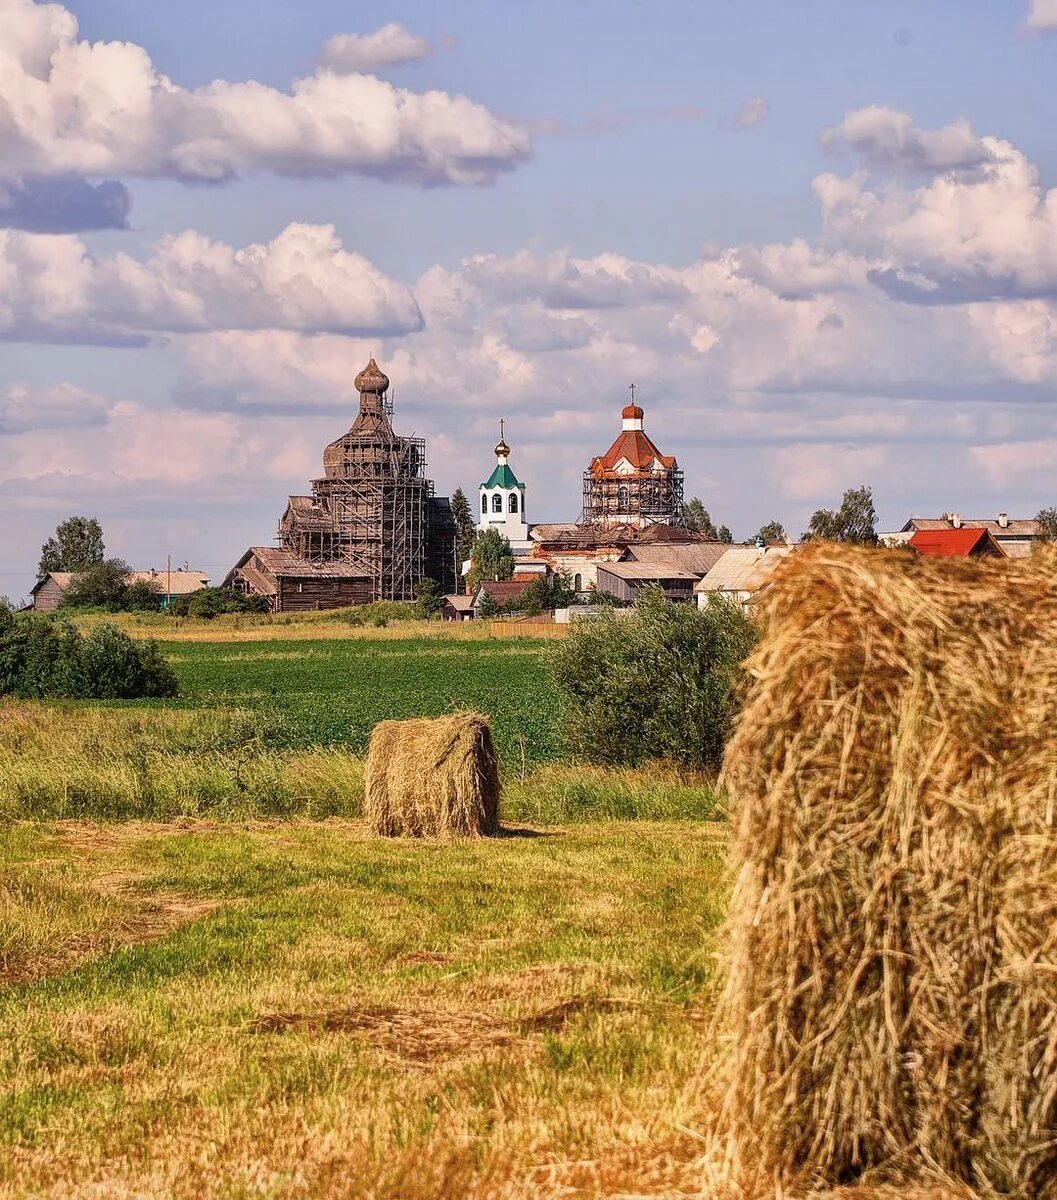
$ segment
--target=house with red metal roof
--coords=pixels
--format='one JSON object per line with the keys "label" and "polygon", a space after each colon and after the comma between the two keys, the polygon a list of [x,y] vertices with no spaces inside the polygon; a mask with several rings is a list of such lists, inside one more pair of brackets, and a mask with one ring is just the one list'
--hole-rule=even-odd
{"label": "house with red metal roof", "polygon": [[1005,556],[1003,550],[987,528],[960,527],[956,528],[919,530],[912,535],[907,544],[925,557],[954,557]]}

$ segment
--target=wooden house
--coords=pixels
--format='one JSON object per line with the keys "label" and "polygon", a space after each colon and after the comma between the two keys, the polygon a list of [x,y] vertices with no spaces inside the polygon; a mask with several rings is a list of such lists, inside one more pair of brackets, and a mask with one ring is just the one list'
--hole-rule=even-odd
{"label": "wooden house", "polygon": [[272,612],[316,611],[368,603],[372,598],[372,579],[364,574],[355,574],[346,563],[310,561],[288,551],[272,547],[250,547],[225,579],[224,585],[247,594],[266,597]]}

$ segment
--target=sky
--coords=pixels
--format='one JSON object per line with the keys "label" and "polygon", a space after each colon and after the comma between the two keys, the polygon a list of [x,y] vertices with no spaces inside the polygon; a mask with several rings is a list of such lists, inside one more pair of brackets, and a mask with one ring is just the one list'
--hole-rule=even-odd
{"label": "sky", "polygon": [[0,594],[19,600],[32,586],[41,544],[68,514],[98,516],[109,552],[140,568],[187,561],[219,582],[248,545],[270,544],[286,498],[321,472],[321,451],[356,415],[355,375],[372,353],[391,377],[398,432],[425,436],[438,494],[474,489],[490,472],[501,417],[533,522],[577,519],[586,462],[613,441],[631,382],[661,451],[678,455],[687,490],[742,539],[773,518],[798,537],[814,509],[838,505],[843,489],[869,483],[886,530],[914,515],[1029,516],[1057,499],[1057,0],[574,0],[339,3],[335,0],[215,0],[200,8],[129,0],[0,1],[0,546]]}

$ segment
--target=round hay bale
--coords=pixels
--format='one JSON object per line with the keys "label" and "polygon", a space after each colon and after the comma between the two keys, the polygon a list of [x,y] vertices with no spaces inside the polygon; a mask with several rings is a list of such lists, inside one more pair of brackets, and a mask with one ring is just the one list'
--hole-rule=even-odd
{"label": "round hay bale", "polygon": [[725,761],[737,878],[727,930],[726,983],[722,1012],[728,1048],[721,1127],[735,1178],[747,1197],[880,1180],[897,1186],[946,1183],[1024,1200],[1057,1196],[1057,559],[1044,551],[1023,560],[938,560],[821,545],[789,557],[760,601],[764,637],[748,666],[754,683]]}
{"label": "round hay bale", "polygon": [[500,776],[488,718],[472,711],[439,718],[379,722],[372,731],[365,775],[365,816],[372,833],[378,836],[431,837],[447,838],[493,836],[499,833]]}

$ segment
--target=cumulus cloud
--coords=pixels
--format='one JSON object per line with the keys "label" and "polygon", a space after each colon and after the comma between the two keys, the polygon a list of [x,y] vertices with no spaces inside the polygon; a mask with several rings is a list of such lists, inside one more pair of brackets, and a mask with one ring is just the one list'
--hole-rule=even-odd
{"label": "cumulus cloud", "polygon": [[885,168],[900,167],[919,172],[944,172],[977,168],[995,160],[995,147],[976,135],[967,121],[962,118],[940,129],[929,130],[915,126],[910,114],[883,106],[873,105],[848,113],[840,124],[824,131],[821,140],[826,149],[856,153],[868,166]]}
{"label": "cumulus cloud", "polygon": [[1029,0],[1028,9],[1024,24],[1026,29],[1036,32],[1045,33],[1057,30],[1057,0]]}
{"label": "cumulus cloud", "polygon": [[[637,382],[651,436],[681,459],[689,489],[741,535],[777,515],[796,533],[816,506],[836,504],[844,487],[873,483],[884,523],[918,512],[984,505],[1028,515],[1052,500],[1053,401],[1057,400],[1057,199],[1041,188],[1035,167],[1009,143],[981,135],[988,159],[910,181],[898,161],[877,159],[874,174],[822,175],[814,182],[823,217],[822,237],[763,245],[711,247],[685,266],[535,247],[428,268],[410,288],[379,278],[324,228],[294,226],[267,245],[236,249],[189,234],[166,240],[142,257],[92,258],[79,238],[0,234],[0,321],[11,335],[146,336],[165,331],[166,373],[180,384],[162,403],[107,414],[105,425],[44,430],[27,424],[25,403],[15,407],[22,432],[6,433],[0,480],[21,505],[81,478],[86,494],[112,494],[114,505],[189,478],[196,494],[224,504],[229,559],[270,530],[283,495],[319,470],[320,447],[347,427],[357,406],[352,377],[373,353],[393,380],[399,429],[427,436],[438,491],[473,487],[491,458],[496,413],[506,416],[520,476],[529,484],[532,520],[575,518],[583,467],[616,433],[628,383]],[[164,483],[136,480],[115,484],[110,446],[146,455],[154,414],[176,448]],[[254,521],[236,525],[226,506],[243,503]],[[58,402],[54,422],[78,419]]]}
{"label": "cumulus cloud", "polygon": [[345,249],[331,226],[290,225],[269,243],[236,248],[192,232],[162,238],[143,261],[124,253],[93,259],[82,240],[74,236],[40,236],[12,231],[0,232],[0,335],[9,339],[123,343],[155,333],[181,333],[207,329],[295,329],[316,332],[399,334],[420,328],[422,315],[410,290],[382,274],[364,256]]}
{"label": "cumulus cloud", "polygon": [[92,43],[79,38],[76,18],[60,4],[38,4],[30,0],[0,0],[0,158],[9,174],[27,175],[172,177],[189,181],[220,182],[256,168],[300,176],[329,176],[351,172],[426,185],[488,183],[531,156],[531,142],[526,130],[464,97],[440,91],[415,93],[369,75],[339,74],[328,68],[294,81],[288,93],[256,82],[215,81],[198,89],[184,89],[157,70],[144,48],[127,42]]}
{"label": "cumulus cloud", "polygon": [[82,178],[70,177],[45,178],[27,177],[15,180],[0,180],[0,228],[6,227],[41,233],[62,233],[108,229],[127,229],[131,203],[128,189],[116,180],[107,180],[95,185]]}
{"label": "cumulus cloud", "polygon": [[988,156],[973,172],[938,174],[918,189],[895,186],[873,188],[859,176],[844,178],[829,174],[818,177],[813,186],[822,206],[824,232],[828,244],[870,259],[871,277],[895,299],[926,304],[970,303],[1016,297],[1057,296],[1057,189],[1041,189],[1037,168],[1010,143],[991,137],[977,139]]}
{"label": "cumulus cloud", "polygon": [[430,43],[425,39],[411,34],[396,23],[389,23],[369,34],[339,33],[328,39],[319,58],[319,67],[340,74],[364,72],[372,73],[385,68],[427,58],[433,52]]}
{"label": "cumulus cloud", "polygon": [[39,430],[69,429],[95,426],[105,423],[110,405],[103,397],[68,383],[45,387],[37,387],[16,382],[0,394],[0,436]]}
{"label": "cumulus cloud", "polygon": [[746,130],[754,128],[764,120],[769,111],[769,103],[765,98],[757,96],[745,101],[742,105],[734,121],[735,128],[739,130]]}

